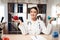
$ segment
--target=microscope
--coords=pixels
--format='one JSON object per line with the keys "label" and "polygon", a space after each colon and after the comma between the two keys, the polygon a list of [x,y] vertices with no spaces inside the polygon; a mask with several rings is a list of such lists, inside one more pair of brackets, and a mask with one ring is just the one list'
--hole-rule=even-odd
{"label": "microscope", "polygon": [[4,23],[2,22],[4,18],[3,16],[0,22],[0,40],[2,40],[3,28],[6,23],[5,21]]}

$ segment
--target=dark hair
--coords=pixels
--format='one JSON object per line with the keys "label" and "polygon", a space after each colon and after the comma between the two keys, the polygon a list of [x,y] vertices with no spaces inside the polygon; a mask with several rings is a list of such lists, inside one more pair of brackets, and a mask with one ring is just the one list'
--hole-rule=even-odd
{"label": "dark hair", "polygon": [[38,17],[37,15],[37,19],[41,18],[39,19],[43,20],[43,19],[40,14]]}
{"label": "dark hair", "polygon": [[39,13],[39,9],[37,7],[33,7],[29,10],[34,9],[38,12],[36,13]]}

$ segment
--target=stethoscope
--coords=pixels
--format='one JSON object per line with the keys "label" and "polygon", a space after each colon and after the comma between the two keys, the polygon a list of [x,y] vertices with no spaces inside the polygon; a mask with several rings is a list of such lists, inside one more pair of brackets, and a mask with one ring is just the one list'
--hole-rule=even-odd
{"label": "stethoscope", "polygon": [[30,25],[28,26],[32,25],[31,21],[30,21],[26,23],[28,24],[26,25]]}
{"label": "stethoscope", "polygon": [[38,22],[39,26],[39,30],[40,28],[40,22]]}
{"label": "stethoscope", "polygon": [[[27,25],[31,26],[32,24],[30,20],[28,23],[27,21]],[[38,22],[39,30],[40,28],[40,22]]]}

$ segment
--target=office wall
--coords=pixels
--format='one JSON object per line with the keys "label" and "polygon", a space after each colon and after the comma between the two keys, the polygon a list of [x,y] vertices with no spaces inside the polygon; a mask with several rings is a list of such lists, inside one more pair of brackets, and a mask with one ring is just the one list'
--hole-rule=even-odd
{"label": "office wall", "polygon": [[54,11],[55,8],[53,7],[56,7],[56,3],[57,5],[60,1],[60,0],[48,0],[47,3],[47,14],[46,18],[47,20],[46,21],[48,24],[48,19],[47,19],[48,16],[52,16],[55,17],[56,15],[56,10]]}
{"label": "office wall", "polygon": [[[4,17],[3,22],[8,22],[8,10],[7,10],[7,3],[1,2],[1,0],[0,0],[0,6],[2,5],[4,10],[2,11],[2,13],[0,13],[0,15],[3,13],[3,17]],[[5,27],[6,26],[5,29],[6,29],[6,32],[8,28],[8,23],[6,23]],[[0,20],[2,20],[0,19]],[[1,10],[2,10],[2,9]],[[1,12],[1,11],[0,11]]]}

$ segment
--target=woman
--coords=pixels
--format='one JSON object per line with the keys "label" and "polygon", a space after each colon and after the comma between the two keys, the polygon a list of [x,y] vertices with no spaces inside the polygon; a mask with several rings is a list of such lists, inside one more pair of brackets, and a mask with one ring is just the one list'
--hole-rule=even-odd
{"label": "woman", "polygon": [[45,34],[49,34],[51,30],[51,26],[52,28],[51,23],[52,19],[50,20],[47,26],[47,29],[43,21],[41,20],[37,20],[37,15],[39,12],[38,8],[36,7],[32,7],[30,10],[30,12],[31,20],[27,20],[23,23],[20,19],[19,21],[15,20],[13,21],[20,22],[19,29],[21,30],[22,34],[32,34],[30,35],[40,34],[42,32]]}

